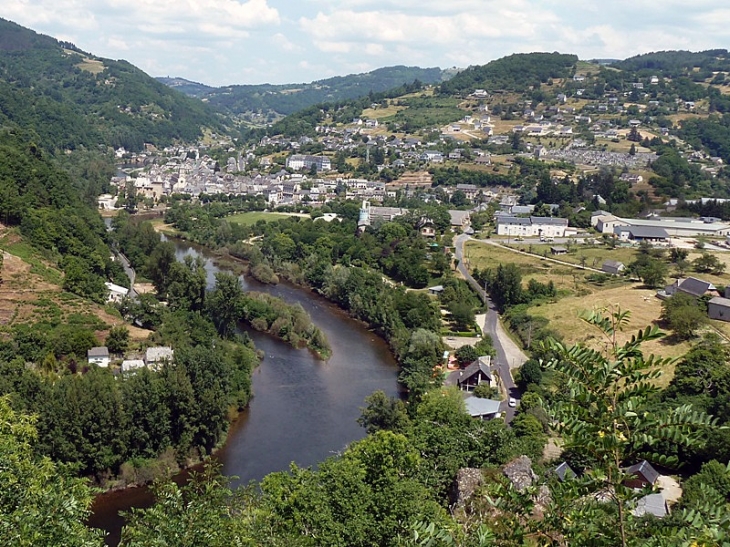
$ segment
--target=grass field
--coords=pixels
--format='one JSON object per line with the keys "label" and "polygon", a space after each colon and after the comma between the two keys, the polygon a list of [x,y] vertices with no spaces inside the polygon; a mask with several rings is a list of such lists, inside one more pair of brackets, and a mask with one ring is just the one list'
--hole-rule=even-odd
{"label": "grass field", "polygon": [[[566,262],[570,262],[574,264],[582,265],[582,258],[585,257],[585,266],[600,269],[602,264],[607,260],[613,260],[622,262],[627,265],[634,260],[637,253],[636,249],[630,248],[617,247],[613,249],[603,245],[590,246],[588,245],[575,245],[571,247],[571,252],[554,258]],[[531,248],[533,253],[550,257],[550,247],[554,245],[549,243],[543,244],[515,244],[512,242],[509,246],[527,251]]]}
{"label": "grass field", "polygon": [[382,108],[382,107],[375,109],[368,108],[363,110],[361,115],[361,119],[378,119],[384,118],[390,116],[394,116],[398,112],[405,109],[405,106],[397,106],[390,103],[387,108]]}
{"label": "grass field", "polygon": [[302,216],[309,219],[309,215],[302,215],[291,213],[278,213],[254,211],[250,212],[236,214],[226,217],[226,220],[231,223],[237,223],[245,225],[250,225],[254,224],[260,220],[262,220],[266,222],[278,220],[292,216]]}
{"label": "grass field", "polygon": [[[618,336],[619,343],[628,340],[637,330],[655,324],[661,313],[661,303],[654,290],[643,288],[640,283],[634,283],[621,279],[610,280],[601,286],[586,279],[587,272],[579,268],[554,263],[537,256],[523,254],[477,242],[469,242],[464,251],[470,269],[494,268],[500,264],[514,263],[520,268],[525,285],[531,278],[544,283],[552,281],[562,297],[552,302],[535,304],[529,308],[529,313],[549,319],[549,327],[559,333],[567,343],[584,343],[598,349],[606,346],[599,331],[588,326],[580,317],[581,312],[596,310],[631,310],[631,320],[626,330]],[[611,259],[629,263],[636,253],[635,249],[619,248],[611,250],[606,247],[581,247],[577,254],[560,255],[557,259],[580,264],[580,252],[588,258],[585,266],[591,266],[595,258],[599,268],[604,259]],[[669,336],[661,340],[645,344],[643,351],[664,357],[680,357],[691,347],[685,342],[680,343]],[[673,367],[668,367],[660,382],[664,384],[670,381]]]}

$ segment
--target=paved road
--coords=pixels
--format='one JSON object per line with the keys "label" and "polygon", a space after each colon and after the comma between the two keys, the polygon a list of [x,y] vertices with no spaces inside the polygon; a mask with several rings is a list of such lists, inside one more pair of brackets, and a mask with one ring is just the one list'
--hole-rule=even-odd
{"label": "paved road", "polygon": [[127,258],[120,252],[116,252],[117,256],[125,271],[130,280],[130,289],[128,295],[132,300],[137,300],[137,294],[134,289],[134,285],[136,276],[136,272],[131,266]]}
{"label": "paved road", "polygon": [[[520,367],[528,358],[510,338],[504,330],[499,320],[499,315],[493,303],[489,298],[486,292],[469,273],[463,259],[463,247],[465,242],[471,239],[468,235],[462,234],[455,238],[455,255],[458,261],[458,270],[479,295],[488,308],[483,329],[492,338],[496,351],[495,365],[509,397],[519,400],[521,395],[512,378],[511,370]],[[504,414],[505,420],[508,424],[514,417],[515,409],[508,407],[507,403],[503,402],[500,409]]]}

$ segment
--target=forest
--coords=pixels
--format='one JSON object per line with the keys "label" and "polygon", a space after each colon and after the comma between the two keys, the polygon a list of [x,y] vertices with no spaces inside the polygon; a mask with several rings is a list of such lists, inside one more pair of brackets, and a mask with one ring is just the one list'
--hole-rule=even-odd
{"label": "forest", "polygon": [[290,115],[315,105],[327,102],[336,102],[360,98],[372,93],[384,92],[417,81],[427,84],[440,83],[446,73],[438,68],[426,68],[398,66],[380,68],[367,73],[341,76],[315,81],[308,84],[263,85],[236,85],[211,89],[196,93],[198,97],[207,99],[209,103],[233,114],[238,114],[253,111],[271,112],[281,115]]}
{"label": "forest", "polygon": [[159,146],[167,146],[178,140],[193,142],[202,136],[202,129],[206,127],[216,131],[225,131],[222,119],[203,103],[187,97],[170,89],[127,62],[97,58],[76,48],[73,44],[61,43],[52,38],[38,34],[4,19],[0,19],[0,50],[6,54],[0,55],[0,120],[31,128],[40,135],[40,145],[62,150],[94,147],[100,144],[140,151],[146,142]]}
{"label": "forest", "polygon": [[510,55],[483,65],[470,67],[460,72],[451,79],[441,84],[439,88],[442,95],[466,95],[478,88],[489,92],[504,91],[523,91],[531,87],[538,90],[542,84],[548,84],[551,80],[567,78],[570,74],[579,58],[575,55],[552,53],[529,53]]}

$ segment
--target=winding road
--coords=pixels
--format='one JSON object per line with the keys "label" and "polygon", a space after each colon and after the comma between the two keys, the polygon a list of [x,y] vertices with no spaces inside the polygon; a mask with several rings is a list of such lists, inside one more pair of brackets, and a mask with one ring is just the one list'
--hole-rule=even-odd
{"label": "winding road", "polygon": [[[479,295],[487,307],[487,311],[483,331],[492,338],[496,352],[495,366],[508,396],[519,401],[521,395],[513,379],[511,372],[514,368],[519,368],[529,357],[517,346],[504,330],[500,322],[496,308],[486,292],[470,274],[464,262],[464,243],[472,238],[465,234],[461,234],[454,239],[455,249],[455,256],[458,261],[457,268],[464,278]],[[500,408],[507,423],[511,422],[515,413],[515,408],[510,408],[507,403],[503,402]]]}

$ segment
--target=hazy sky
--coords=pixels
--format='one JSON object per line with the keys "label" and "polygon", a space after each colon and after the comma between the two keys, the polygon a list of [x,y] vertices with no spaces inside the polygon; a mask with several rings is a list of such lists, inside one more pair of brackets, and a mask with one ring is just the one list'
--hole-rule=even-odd
{"label": "hazy sky", "polygon": [[622,58],[652,50],[730,48],[730,6],[726,0],[569,0],[140,0],[2,0],[0,16],[54,37],[74,42],[79,48],[101,56],[130,61],[153,76],[179,76],[211,85],[242,83],[283,83],[304,82],[398,64],[447,67],[480,64],[514,52],[553,51],[578,54],[581,58]]}

